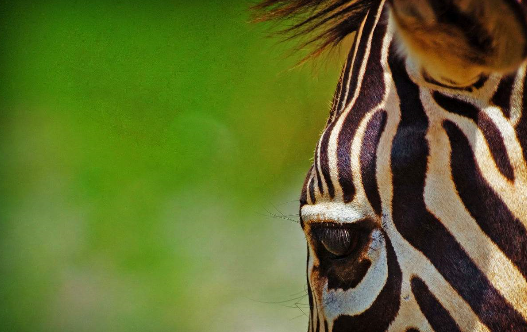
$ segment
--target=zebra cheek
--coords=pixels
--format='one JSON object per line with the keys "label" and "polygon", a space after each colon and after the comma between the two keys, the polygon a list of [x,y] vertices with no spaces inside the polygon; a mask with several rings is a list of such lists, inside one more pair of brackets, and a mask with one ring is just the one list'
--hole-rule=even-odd
{"label": "zebra cheek", "polygon": [[360,250],[349,257],[337,259],[332,259],[324,254],[311,249],[310,252],[314,255],[309,264],[309,283],[314,296],[314,306],[317,312],[323,311],[328,319],[344,314],[353,314],[361,311],[366,302],[373,302],[386,281],[387,276],[386,251],[383,232],[379,229],[373,229],[367,236],[366,241],[360,245]]}
{"label": "zebra cheek", "polygon": [[328,281],[322,291],[322,305],[325,317],[331,321],[343,315],[350,316],[354,316],[359,315],[369,308],[377,299],[379,295],[387,283],[389,277],[388,268],[388,258],[385,240],[384,236],[381,230],[374,230],[371,235],[363,262],[368,262],[368,268],[361,272],[362,264],[367,264],[358,262],[354,266],[355,270],[351,273],[356,276],[365,273],[356,283],[353,287],[331,287],[331,283]]}

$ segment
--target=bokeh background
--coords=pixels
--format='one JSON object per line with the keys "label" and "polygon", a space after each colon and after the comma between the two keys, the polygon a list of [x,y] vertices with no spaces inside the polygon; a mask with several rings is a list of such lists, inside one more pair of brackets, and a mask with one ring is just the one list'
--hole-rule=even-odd
{"label": "bokeh background", "polygon": [[303,331],[307,327],[305,281],[305,241],[299,225],[295,223],[300,189],[328,111],[340,64],[310,64],[292,69],[302,55],[284,56],[292,46],[266,37],[270,24],[249,24],[251,2],[244,0],[220,1],[29,1],[0,1],[0,331]]}

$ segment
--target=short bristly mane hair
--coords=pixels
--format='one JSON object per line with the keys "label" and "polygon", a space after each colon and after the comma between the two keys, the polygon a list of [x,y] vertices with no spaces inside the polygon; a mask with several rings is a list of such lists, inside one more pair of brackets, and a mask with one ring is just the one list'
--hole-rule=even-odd
{"label": "short bristly mane hair", "polygon": [[369,10],[378,0],[264,0],[251,8],[255,11],[255,22],[259,22],[277,20],[292,20],[292,25],[277,32],[285,37],[285,41],[299,37],[306,37],[307,39],[301,44],[301,48],[311,46],[314,50],[306,57],[303,60],[318,56],[327,49],[338,45],[344,38],[358,29],[363,19]]}

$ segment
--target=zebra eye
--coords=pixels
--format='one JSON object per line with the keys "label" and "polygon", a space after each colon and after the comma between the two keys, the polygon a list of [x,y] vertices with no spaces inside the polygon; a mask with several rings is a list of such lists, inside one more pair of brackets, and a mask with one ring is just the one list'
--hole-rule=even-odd
{"label": "zebra eye", "polygon": [[323,246],[325,250],[333,256],[333,258],[343,258],[348,256],[358,248],[360,240],[360,230],[356,229],[332,226],[322,226],[313,228],[313,234],[317,241]]}

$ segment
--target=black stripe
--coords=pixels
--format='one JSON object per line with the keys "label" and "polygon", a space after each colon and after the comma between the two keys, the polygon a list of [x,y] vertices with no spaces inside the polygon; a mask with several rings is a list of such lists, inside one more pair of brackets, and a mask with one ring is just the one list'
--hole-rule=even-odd
{"label": "black stripe", "polygon": [[312,204],[316,203],[316,201],[314,183],[315,182],[314,177],[311,177],[309,184],[309,192]]}
{"label": "black stripe", "polygon": [[401,121],[394,139],[392,149],[393,197],[393,220],[397,230],[411,245],[422,252],[465,301],[470,305],[481,321],[492,330],[501,331],[505,325],[510,330],[519,331],[527,329],[527,324],[494,287],[465,252],[461,246],[439,220],[429,213],[424,201],[424,191],[429,147],[425,136],[429,125],[419,97],[419,89],[409,78],[403,63],[396,55],[392,45],[389,63],[401,105]]}
{"label": "black stripe", "polygon": [[511,111],[510,107],[511,95],[515,78],[515,75],[508,75],[503,78],[500,82],[496,91],[491,100],[494,105],[500,107],[505,117],[510,118],[510,111]]}
{"label": "black stripe", "polygon": [[488,76],[482,74],[478,80],[472,85],[473,88],[478,89],[482,88],[488,79]]}
{"label": "black stripe", "polygon": [[334,187],[331,179],[330,172],[329,163],[328,148],[329,140],[335,124],[333,121],[327,128],[324,132],[321,139],[320,144],[320,155],[321,171],[325,182],[327,186],[329,196],[332,198],[334,197]]}
{"label": "black stripe", "polygon": [[527,75],[525,75],[523,85],[522,107],[521,110],[522,111],[521,116],[516,127],[517,136],[520,142],[522,148],[523,156],[524,161],[527,156],[527,98]]}
{"label": "black stripe", "polygon": [[344,291],[354,288],[361,282],[367,273],[371,265],[371,261],[366,258],[361,259],[355,262],[342,266],[338,266],[328,258],[321,258],[320,271],[320,275],[326,276],[328,281],[327,285],[329,290],[336,290],[340,289]]}
{"label": "black stripe", "polygon": [[309,264],[310,256],[309,251],[309,247],[308,245],[307,252],[306,272],[307,278],[307,283],[308,297],[310,312],[308,331],[312,331],[313,325],[312,327],[313,321],[313,315],[315,311],[312,291],[309,280]]}
{"label": "black stripe", "polygon": [[320,194],[323,195],[324,193],[324,189],[322,184],[321,177],[319,170],[320,166],[318,160],[318,154],[320,142],[320,140],[317,144],[315,151],[315,156],[314,163],[315,167],[316,175],[317,182]]}
{"label": "black stripe", "polygon": [[422,312],[435,332],[454,332],[461,330],[455,321],[448,312],[431,292],[425,283],[420,279],[414,276],[411,280],[411,285],[412,291]]}
{"label": "black stripe", "polygon": [[[320,332],[320,318],[318,317],[318,313],[316,316],[316,325],[315,332]],[[318,312],[318,307],[317,310]]]}
{"label": "black stripe", "polygon": [[524,277],[527,278],[527,235],[527,231],[521,222],[513,216],[505,204],[483,178],[468,140],[461,130],[453,122],[445,121],[444,126],[451,143],[451,161],[452,177],[459,195],[467,209],[483,231],[518,268]]}
{"label": "black stripe", "polygon": [[343,83],[344,77],[344,76],[347,70],[346,69],[349,63],[349,58],[344,65],[339,78],[336,89],[333,96],[331,110],[330,108],[330,113],[326,123],[326,126],[333,120],[339,107],[340,100],[342,99],[341,97],[344,81]]}
{"label": "black stripe", "polygon": [[304,182],[302,186],[302,189],[300,197],[300,207],[301,207],[306,204],[307,204],[307,193],[309,188],[312,172],[313,166],[311,166],[308,172],[306,178],[305,176]]}
{"label": "black stripe", "polygon": [[[314,294],[312,298],[313,300],[312,314],[313,324],[314,331],[319,331],[320,327],[319,317],[318,312],[320,308],[319,307],[319,303],[318,303],[316,294]],[[309,276],[310,278],[309,270],[308,271],[308,285],[309,283]],[[316,287],[315,290],[316,292]],[[309,268],[309,264],[308,267]]]}
{"label": "black stripe", "polygon": [[515,177],[513,168],[506,150],[504,139],[499,129],[486,113],[480,112],[478,119],[478,126],[483,133],[488,144],[489,149],[496,164],[501,173],[509,180],[513,181]]}
{"label": "black stripe", "polygon": [[437,104],[449,112],[453,113],[472,119],[482,131],[489,146],[490,151],[497,166],[501,173],[510,180],[514,180],[514,171],[507,154],[502,134],[485,112],[481,111],[473,105],[467,102],[444,95],[438,92],[434,92],[433,97]]}
{"label": "black stripe", "polygon": [[376,175],[377,155],[377,150],[381,136],[385,128],[387,117],[386,111],[382,110],[375,113],[370,120],[365,131],[360,156],[362,181],[366,195],[375,212],[380,216],[381,210],[381,202]]}

